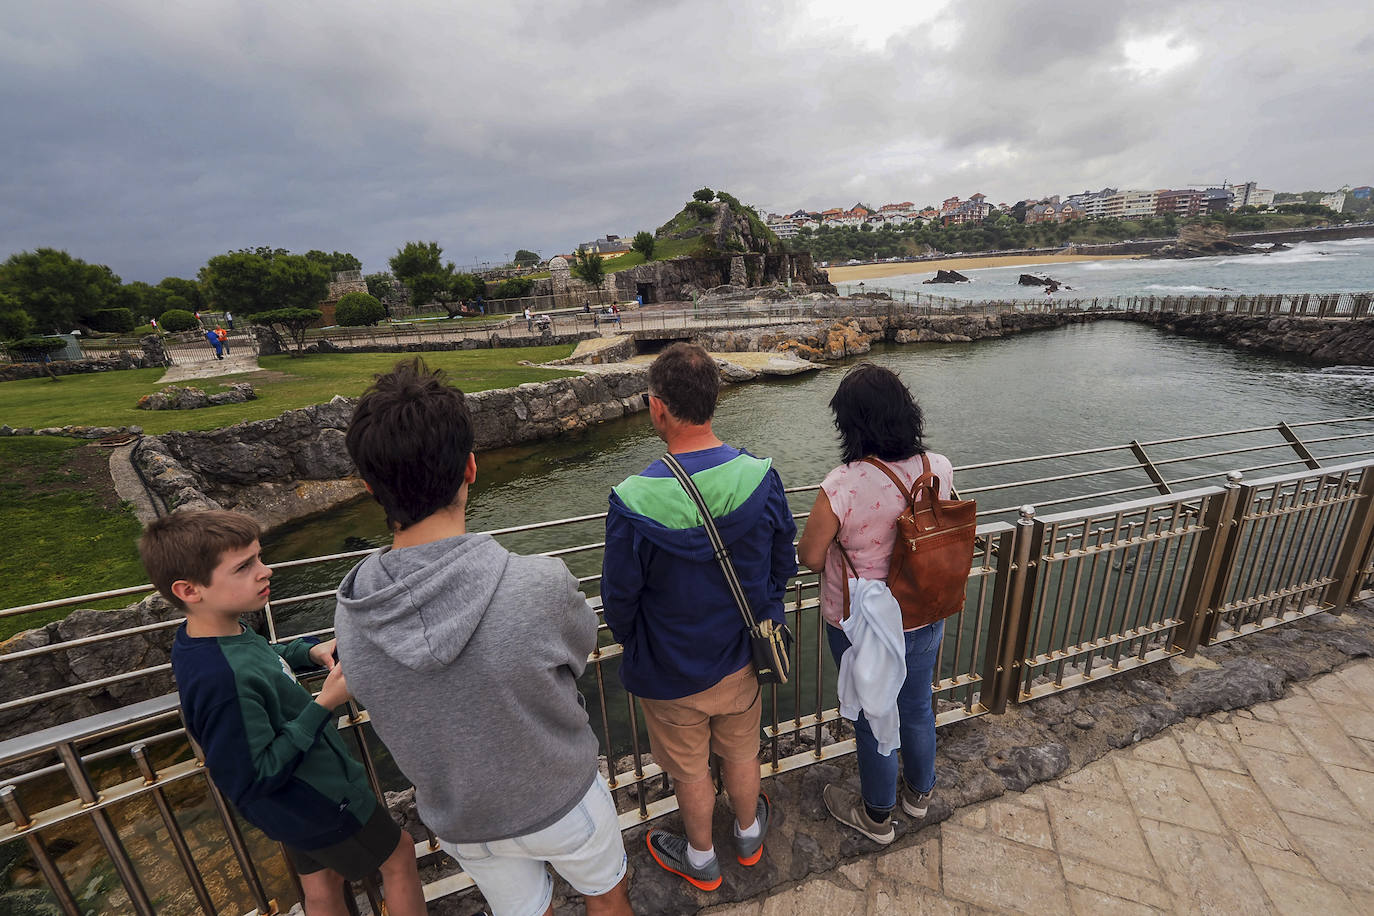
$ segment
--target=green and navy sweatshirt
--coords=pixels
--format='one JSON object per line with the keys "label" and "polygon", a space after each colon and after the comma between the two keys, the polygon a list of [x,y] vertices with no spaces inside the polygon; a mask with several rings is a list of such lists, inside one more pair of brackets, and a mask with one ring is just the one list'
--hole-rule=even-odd
{"label": "green and navy sweatshirt", "polygon": [[[627,691],[651,699],[675,699],[702,691],[751,662],[750,645],[739,609],[727,585],[696,505],[661,459],[614,488],[609,498],[601,591],[604,620],[624,649],[619,675]],[[788,581],[797,569],[794,541],[796,530],[781,480],[770,462],[725,444],[712,448],[675,455],[699,489],[729,551],[755,618],[784,622],[783,600]]]}
{"label": "green and navy sweatshirt", "polygon": [[362,766],[348,753],[335,727],[332,712],[315,703],[310,693],[298,683],[292,671],[317,667],[307,654],[316,641],[302,638],[283,646],[273,645],[247,627],[236,636],[190,638],[183,623],[176,632],[171,659],[188,732],[203,749],[210,776],[245,818],[273,839],[305,851],[331,846],[357,833],[373,814],[377,803]]}

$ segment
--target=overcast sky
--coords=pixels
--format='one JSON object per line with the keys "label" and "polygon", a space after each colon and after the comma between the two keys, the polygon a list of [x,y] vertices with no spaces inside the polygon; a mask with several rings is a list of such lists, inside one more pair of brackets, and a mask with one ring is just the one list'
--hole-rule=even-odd
{"label": "overcast sky", "polygon": [[191,275],[212,255],[247,245],[351,251],[373,272],[406,240],[437,240],[458,265],[505,260],[520,246],[549,256],[608,232],[625,235],[661,224],[701,185],[725,189],[765,211],[938,200],[981,190],[995,203],[1106,186],[1148,188],[1251,179],[1280,192],[1374,183],[1374,120],[1370,114],[1374,16],[1351,0],[1114,3],[1095,0],[1003,2],[729,2],[646,0],[496,3],[200,0],[179,4],[158,0],[19,0],[0,17],[0,255],[50,245],[112,268],[127,281]]}

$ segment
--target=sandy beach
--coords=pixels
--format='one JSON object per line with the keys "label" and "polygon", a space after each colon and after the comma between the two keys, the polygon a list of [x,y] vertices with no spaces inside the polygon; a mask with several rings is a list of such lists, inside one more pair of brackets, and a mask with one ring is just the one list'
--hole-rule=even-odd
{"label": "sandy beach", "polygon": [[1139,255],[1004,255],[954,257],[928,261],[846,266],[832,266],[826,269],[832,283],[848,282],[903,275],[933,273],[939,270],[952,270],[963,271],[982,268],[1068,263],[1068,262],[1134,258]]}

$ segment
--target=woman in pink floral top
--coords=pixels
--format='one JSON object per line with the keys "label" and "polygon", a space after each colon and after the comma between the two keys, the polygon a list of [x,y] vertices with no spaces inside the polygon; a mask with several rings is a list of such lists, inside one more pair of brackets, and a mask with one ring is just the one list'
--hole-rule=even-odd
{"label": "woman in pink floral top", "polygon": [[[908,487],[922,474],[923,456],[939,481],[939,496],[948,499],[952,491],[952,464],[945,456],[926,451],[922,437],[923,418],[920,408],[896,373],[866,362],[848,372],[830,402],[840,436],[842,464],[826,475],[798,546],[799,561],[821,574],[821,607],[831,651],[837,665],[850,644],[840,625],[850,572],[833,543],[838,537],[861,579],[885,580],[896,533],[896,519],[905,505],[905,497],[883,470],[863,459],[878,459]],[[902,774],[900,801],[905,812],[912,817],[925,816],[934,786],[935,726],[931,687],[944,625],[941,621],[905,632],[907,675],[897,701],[900,723],[901,750],[883,756],[863,714],[854,722],[862,797],[856,800],[832,784],[824,789],[825,805],[838,820],[881,844],[891,843],[896,835],[890,816],[898,801],[899,754]]]}

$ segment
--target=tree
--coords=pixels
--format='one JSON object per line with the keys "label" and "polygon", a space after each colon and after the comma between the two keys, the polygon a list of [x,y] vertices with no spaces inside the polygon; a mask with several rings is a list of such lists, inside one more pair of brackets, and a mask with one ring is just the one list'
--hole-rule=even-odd
{"label": "tree", "polygon": [[498,283],[490,293],[490,298],[495,299],[521,298],[530,295],[534,286],[534,280],[527,278],[511,278]]}
{"label": "tree", "polygon": [[656,242],[655,236],[650,231],[641,231],[636,233],[631,246],[632,250],[640,252],[643,256],[646,262],[652,260]]}
{"label": "tree", "polygon": [[574,262],[571,266],[570,271],[574,276],[593,286],[599,287],[603,281],[605,276],[604,262],[600,254],[579,246],[574,256]]}
{"label": "tree", "polygon": [[295,346],[290,352],[291,357],[298,356],[303,349],[306,329],[323,316],[322,310],[311,308],[297,308],[289,307],[264,311],[249,315],[249,319],[253,322],[270,328],[279,334],[284,331],[291,339]]}
{"label": "tree", "polygon": [[318,250],[311,250],[304,255],[307,259],[324,265],[332,272],[361,270],[361,262],[353,254],[335,251],[328,253]]}
{"label": "tree", "polygon": [[364,275],[363,279],[366,284],[368,293],[378,299],[383,301],[394,294],[396,279],[388,272],[378,272]]}
{"label": "tree", "polygon": [[0,341],[16,340],[27,337],[32,329],[33,321],[29,314],[21,308],[17,299],[0,291]]}
{"label": "tree", "polygon": [[89,264],[63,251],[51,248],[39,248],[32,252],[26,251],[11,255],[0,267],[0,292],[9,295],[33,320],[34,328],[59,332],[69,331],[96,311],[110,306],[121,285],[120,278],[106,266]]}
{"label": "tree", "polygon": [[206,307],[200,284],[193,280],[169,276],[164,278],[156,285],[167,294],[180,296],[193,311],[198,311]]}
{"label": "tree", "polygon": [[274,305],[279,308],[311,309],[328,295],[331,273],[328,266],[301,256],[287,254],[273,259],[268,272],[269,295]]}
{"label": "tree", "polygon": [[537,265],[542,259],[537,252],[524,249],[518,249],[513,258],[513,262],[520,267],[529,267]]}
{"label": "tree", "polygon": [[714,199],[716,195],[714,191],[708,187],[704,187],[694,192],[692,196],[696,200],[704,203],[708,203]]}
{"label": "tree", "polygon": [[94,330],[102,332],[125,333],[133,330],[137,325],[133,312],[127,308],[111,308],[99,310],[90,316],[90,325]]}
{"label": "tree", "polygon": [[449,292],[455,271],[454,265],[450,262],[446,264],[442,262],[442,249],[437,242],[407,242],[389,261],[392,272],[411,292],[413,305],[418,308]]}
{"label": "tree", "polygon": [[220,311],[228,311],[244,315],[265,311],[274,305],[270,297],[268,274],[271,266],[272,256],[265,256],[257,251],[244,249],[211,257],[198,274],[208,304]]}
{"label": "tree", "polygon": [[335,310],[335,318],[338,325],[350,327],[373,326],[385,316],[386,312],[380,300],[370,294],[361,292],[350,292],[340,297]]}
{"label": "tree", "polygon": [[258,248],[253,250],[245,249],[212,257],[200,272],[201,282],[208,295],[211,306],[220,311],[229,311],[249,316],[277,308],[311,308],[327,295],[331,272],[327,265],[300,255],[293,255],[283,249]]}

